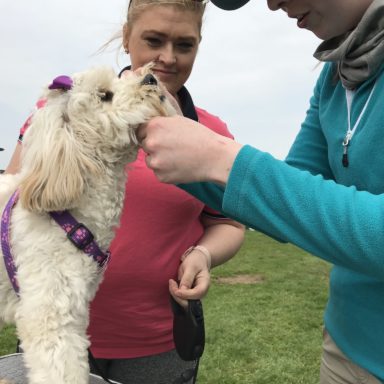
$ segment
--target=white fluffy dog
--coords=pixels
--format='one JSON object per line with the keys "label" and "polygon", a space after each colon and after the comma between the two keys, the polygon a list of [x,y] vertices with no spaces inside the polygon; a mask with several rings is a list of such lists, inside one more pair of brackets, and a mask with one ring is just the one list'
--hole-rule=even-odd
{"label": "white fluffy dog", "polygon": [[111,69],[100,67],[74,75],[72,89],[47,89],[44,96],[47,100],[46,105],[35,113],[30,126],[24,138],[21,170],[18,175],[0,175],[0,214],[15,190],[19,190],[20,196],[10,215],[10,244],[17,272],[16,276],[20,291],[17,297],[4,267],[5,263],[0,259],[0,328],[6,323],[15,323],[28,370],[29,384],[84,384],[88,382],[89,374],[87,349],[89,345],[87,334],[89,304],[95,294],[102,277],[102,268],[89,256],[69,241],[64,230],[51,218],[49,212],[69,210],[74,217],[91,231],[100,249],[105,252],[108,248],[114,233],[113,228],[118,225],[124,196],[126,164],[136,159],[138,146],[134,131],[140,124],[157,115],[171,115],[176,113],[146,66],[140,75],[132,73],[119,79]]}

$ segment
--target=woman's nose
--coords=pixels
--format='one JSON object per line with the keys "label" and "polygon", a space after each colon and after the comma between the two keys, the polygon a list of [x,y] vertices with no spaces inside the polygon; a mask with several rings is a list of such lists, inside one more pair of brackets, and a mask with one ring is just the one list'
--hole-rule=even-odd
{"label": "woman's nose", "polygon": [[160,53],[159,58],[158,60],[168,65],[173,64],[176,62],[176,56],[174,52],[174,50],[171,44],[168,44]]}
{"label": "woman's nose", "polygon": [[288,2],[285,0],[267,0],[267,2],[269,9],[273,11],[278,11],[276,10],[283,9],[284,11],[285,5]]}

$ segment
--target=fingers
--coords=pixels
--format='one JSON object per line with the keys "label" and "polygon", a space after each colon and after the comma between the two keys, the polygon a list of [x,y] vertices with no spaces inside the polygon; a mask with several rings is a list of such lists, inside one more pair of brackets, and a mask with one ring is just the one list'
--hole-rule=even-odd
{"label": "fingers", "polygon": [[200,284],[202,285],[197,285],[191,288],[186,288],[188,287],[183,286],[178,289],[174,291],[175,296],[176,296],[180,299],[186,300],[197,299],[202,299],[207,293],[209,288],[209,284]]}
{"label": "fingers", "polygon": [[177,292],[179,288],[177,282],[171,279],[170,281],[169,279],[169,291],[172,296],[175,300],[177,302],[185,309],[187,308],[188,304],[188,303],[187,299],[182,299],[182,298],[178,296]]}
{"label": "fingers", "polygon": [[210,283],[210,275],[208,271],[201,271],[190,284],[190,279],[183,278],[179,285],[173,280],[169,280],[169,288],[170,292],[175,299],[184,300],[196,299],[200,299],[204,297],[207,293],[209,289]]}
{"label": "fingers", "polygon": [[147,137],[148,133],[156,133],[156,130],[161,128],[161,122],[164,117],[154,117],[148,122],[140,125],[137,131],[136,132],[136,136],[139,142],[145,151],[145,147],[146,143],[144,141]]}
{"label": "fingers", "polygon": [[148,126],[150,124],[151,120],[148,122],[140,125],[136,132],[136,136],[140,145],[143,146],[143,142],[147,136]]}
{"label": "fingers", "polygon": [[[154,171],[156,176],[161,182],[170,183],[185,183],[203,180],[208,172],[211,171],[210,162],[211,152],[207,151],[210,136],[215,134],[207,128],[192,120],[181,116],[176,115],[171,117],[154,117],[146,124],[141,125],[136,133],[139,143],[146,154],[150,155],[147,165]],[[217,134],[221,143],[225,139]],[[209,140],[204,140],[207,136]],[[213,160],[218,160],[214,156]]]}

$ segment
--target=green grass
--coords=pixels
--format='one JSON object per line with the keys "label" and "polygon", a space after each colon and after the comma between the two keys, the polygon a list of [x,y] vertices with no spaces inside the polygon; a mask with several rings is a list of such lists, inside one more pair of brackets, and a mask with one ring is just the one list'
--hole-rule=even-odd
{"label": "green grass", "polygon": [[14,327],[10,326],[6,326],[0,333],[0,356],[3,355],[11,353],[15,353],[16,347],[16,340],[15,331]]}
{"label": "green grass", "polygon": [[[281,244],[259,233],[247,231],[245,244],[237,256],[222,266],[215,268],[212,272],[212,284],[208,295],[204,300],[204,306],[206,330],[206,343],[205,352],[200,362],[199,384],[317,384],[319,380],[319,371],[322,337],[322,316],[327,297],[329,265],[289,244]],[[16,341],[13,327],[8,327],[0,333],[0,354],[14,353]],[[221,280],[225,278],[235,278],[243,275],[257,275],[260,281],[252,284],[230,284]]]}
{"label": "green grass", "polygon": [[[247,232],[246,242],[239,254],[225,265],[216,268],[212,271],[213,281],[210,291],[204,302],[207,338],[206,349],[202,359],[199,378],[201,383],[240,384],[291,384],[317,384],[319,380],[319,371],[322,337],[322,316],[327,297],[329,265],[289,244],[281,244],[256,232]],[[262,279],[261,283],[231,285],[218,283],[220,277],[236,276],[245,274],[259,275]]]}

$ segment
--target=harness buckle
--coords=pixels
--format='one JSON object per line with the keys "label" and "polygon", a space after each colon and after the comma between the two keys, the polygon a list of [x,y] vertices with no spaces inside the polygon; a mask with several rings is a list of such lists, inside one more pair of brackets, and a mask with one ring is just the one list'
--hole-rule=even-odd
{"label": "harness buckle", "polygon": [[81,223],[77,223],[67,234],[67,237],[78,249],[83,250],[90,244],[94,241],[94,236],[91,232],[85,225]]}

